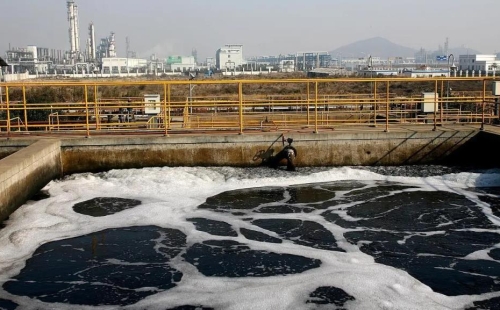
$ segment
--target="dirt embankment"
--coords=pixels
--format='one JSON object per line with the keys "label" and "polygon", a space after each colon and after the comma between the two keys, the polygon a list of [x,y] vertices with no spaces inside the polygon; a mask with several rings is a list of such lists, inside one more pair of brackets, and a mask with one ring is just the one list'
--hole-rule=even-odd
{"label": "dirt embankment", "polygon": [[[163,85],[147,84],[149,82],[156,81],[188,80],[187,76],[167,76],[156,78],[152,77],[119,79],[120,82],[144,82],[144,85],[136,85],[100,86],[96,89],[98,99],[123,98],[138,98],[146,94],[153,94],[157,93],[163,95],[164,91]],[[386,94],[386,80],[374,77],[373,82],[358,82],[354,79],[350,82],[343,78],[341,82],[334,79],[319,83],[318,88],[319,95],[371,94],[376,91],[380,94]],[[37,87],[27,87],[26,96],[28,103],[40,103],[84,101],[84,86],[39,86]],[[260,83],[245,84],[243,88],[244,95],[259,95],[264,96],[277,95],[286,96],[307,95],[307,83]],[[236,84],[205,84],[195,86],[192,91],[193,97],[232,97],[238,95],[238,86],[236,82],[241,77],[224,77],[220,76],[208,77],[201,76],[195,80],[214,81],[229,81],[234,80]],[[416,79],[411,81],[394,81],[390,83],[389,93],[394,96],[417,96],[424,92],[433,92],[435,88],[435,82]],[[438,82],[438,92],[445,97],[448,86],[452,96],[464,95],[482,91],[483,87],[482,81],[455,81],[447,82]],[[306,79],[305,74],[300,73],[257,76],[244,76],[245,80],[257,81],[262,79],[276,81],[294,79]],[[186,100],[189,95],[189,85],[171,85],[171,100]],[[10,99],[14,101],[21,101],[23,97],[21,88],[11,88]],[[94,86],[89,86],[87,100],[94,101]],[[309,94],[313,97],[315,93],[314,83],[309,84]],[[64,81],[92,83],[96,80],[74,80],[68,79]],[[111,78],[98,81],[112,82],[119,80]],[[487,91],[490,92],[491,86],[487,84]],[[375,80],[377,85],[375,89]]]}

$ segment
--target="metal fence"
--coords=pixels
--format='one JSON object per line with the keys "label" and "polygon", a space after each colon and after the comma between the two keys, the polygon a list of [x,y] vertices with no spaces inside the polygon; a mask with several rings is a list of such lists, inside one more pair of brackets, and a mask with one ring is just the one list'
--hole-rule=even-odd
{"label": "metal fence", "polygon": [[[426,126],[435,129],[438,125],[464,123],[477,124],[493,123],[498,120],[498,98],[493,95],[489,88],[495,79],[489,78],[430,78],[424,79],[384,78],[370,79],[235,80],[173,81],[105,81],[8,83],[0,84],[1,91],[0,114],[0,136],[33,133],[50,135],[155,134],[223,132],[236,132],[242,134],[246,132],[297,130],[319,132],[323,130],[331,130],[339,126],[368,126],[390,131],[392,126],[411,124]],[[150,102],[143,96],[153,93],[159,98],[159,102]],[[407,94],[397,90],[403,85],[410,89],[418,89]],[[462,88],[458,91],[450,90],[449,84],[459,83]],[[192,95],[196,85],[202,95]]]}

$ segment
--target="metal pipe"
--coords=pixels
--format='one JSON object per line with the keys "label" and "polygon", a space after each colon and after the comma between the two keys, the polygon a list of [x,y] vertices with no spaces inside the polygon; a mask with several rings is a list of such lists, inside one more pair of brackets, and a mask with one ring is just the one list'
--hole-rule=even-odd
{"label": "metal pipe", "polygon": [[482,117],[481,126],[480,130],[484,130],[485,118],[486,99],[486,80],[483,80],[483,86],[482,103]]}
{"label": "metal pipe", "polygon": [[374,127],[378,126],[377,125],[377,105],[378,101],[377,100],[377,83],[375,80],[374,84],[370,84],[373,86],[374,102]]}
{"label": "metal pipe", "polygon": [[243,84],[244,83],[240,82],[238,84],[239,106],[239,115],[240,129],[240,133],[238,134],[242,135],[243,133],[244,128],[242,127],[244,126],[243,121]]}
{"label": "metal pipe", "polygon": [[316,81],[315,84],[315,129],[314,133],[318,133],[318,81]]}
{"label": "metal pipe", "polygon": [[100,130],[100,114],[97,97],[97,85],[94,85],[94,102],[95,108],[96,114],[95,112],[96,118],[96,129],[99,130]]}
{"label": "metal pipe", "polygon": [[25,126],[25,130],[28,131],[28,123],[27,108],[26,91],[26,86],[24,86],[22,87],[23,99],[23,103]]}
{"label": "metal pipe", "polygon": [[[448,103],[449,103],[450,91],[450,87],[449,85],[452,71],[454,74],[455,70],[454,60],[454,55],[452,54],[451,53],[448,57],[448,62],[449,74],[447,82],[447,86],[446,95],[447,93],[446,109],[448,109],[449,108]],[[453,59],[452,65],[450,67],[450,59]]]}
{"label": "metal pipe", "polygon": [[442,79],[441,84],[441,89],[439,101],[440,111],[440,124],[442,127],[443,123],[443,117],[444,119],[443,112],[443,94],[444,82]]}
{"label": "metal pipe", "polygon": [[89,118],[89,114],[88,97],[88,88],[86,84],[84,86],[84,95],[86,114],[86,137],[89,138],[90,136]]}
{"label": "metal pipe", "polygon": [[311,83],[307,82],[307,126],[311,125],[310,124],[310,112],[309,108],[310,102],[310,84]]}
{"label": "metal pipe", "polygon": [[163,122],[165,129],[164,136],[168,136],[168,132],[167,117],[167,95],[168,97],[167,85],[165,82],[163,86],[164,93],[163,110],[163,120],[164,118]]}
{"label": "metal pipe", "polygon": [[171,110],[171,85],[172,84],[168,83],[167,88],[168,112],[168,128],[170,128]]}
{"label": "metal pipe", "polygon": [[5,86],[6,97],[6,101],[7,117],[7,135],[8,139],[10,135],[10,129],[11,131],[10,124],[10,105],[9,90],[9,86]]}
{"label": "metal pipe", "polygon": [[389,115],[390,93],[390,83],[388,79],[386,87],[386,127],[385,132],[389,132]]}
{"label": "metal pipe", "polygon": [[437,127],[435,126],[437,126],[436,121],[437,123],[437,107],[438,109],[437,100],[438,82],[438,80],[435,80],[434,100],[434,119],[433,123],[434,123],[433,127],[433,131],[436,131]]}

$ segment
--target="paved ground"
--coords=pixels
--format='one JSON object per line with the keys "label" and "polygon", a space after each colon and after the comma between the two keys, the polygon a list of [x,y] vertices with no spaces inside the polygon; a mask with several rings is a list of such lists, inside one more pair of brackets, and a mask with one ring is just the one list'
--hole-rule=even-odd
{"label": "paved ground", "polygon": [[[26,138],[30,139],[49,138],[65,138],[63,139],[81,138],[86,136],[85,131],[64,133],[60,132],[53,132],[49,133],[45,132],[12,132],[8,137],[5,132],[0,133],[0,139],[8,138],[13,139],[21,139]],[[384,132],[386,128],[385,124],[375,126],[364,125],[338,126],[326,129],[320,129],[318,133],[349,132]],[[200,136],[207,135],[224,136],[239,135],[239,130],[219,130],[200,131],[187,129],[185,130],[169,131],[168,134],[172,136]],[[92,138],[104,137],[143,136],[160,137],[164,136],[164,131],[137,131],[115,132],[90,132]],[[418,132],[433,131],[435,127],[431,124],[413,125],[398,125],[392,124],[388,127],[390,132]],[[249,130],[244,132],[244,135],[267,134],[276,135],[276,133],[310,133],[314,132],[314,126],[308,128],[276,130]],[[436,127],[436,131],[451,131],[474,130],[480,130],[481,124],[463,124],[459,125],[451,124]],[[500,135],[500,126],[490,125],[484,125],[484,131]]]}

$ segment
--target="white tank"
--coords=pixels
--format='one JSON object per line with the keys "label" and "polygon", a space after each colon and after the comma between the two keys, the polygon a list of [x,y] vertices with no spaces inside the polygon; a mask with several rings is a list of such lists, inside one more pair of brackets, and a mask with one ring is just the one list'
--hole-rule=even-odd
{"label": "white tank", "polygon": [[37,51],[37,47],[32,45],[31,45],[27,47],[27,51],[32,53],[33,57],[35,61],[35,63],[38,59]]}

